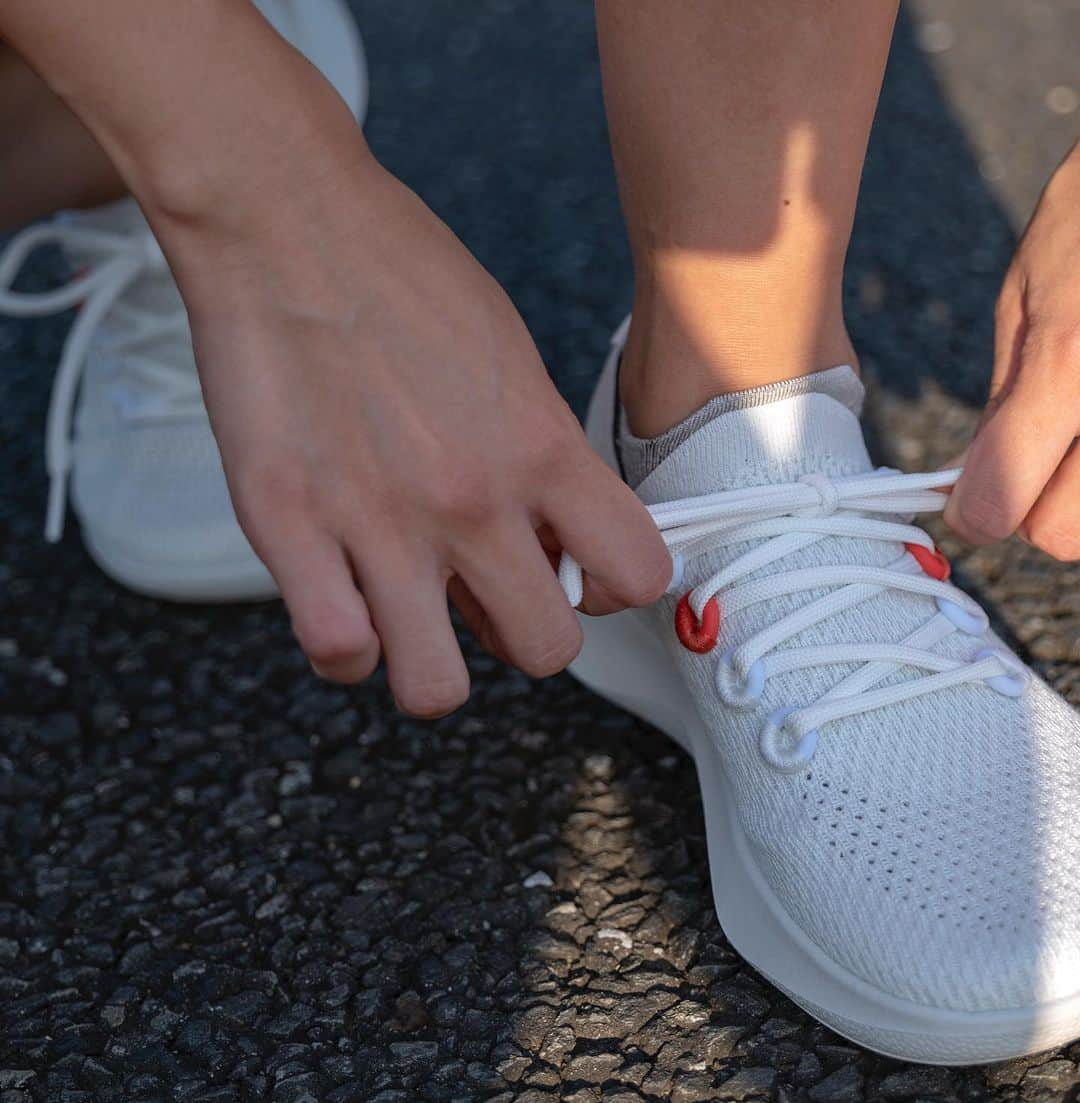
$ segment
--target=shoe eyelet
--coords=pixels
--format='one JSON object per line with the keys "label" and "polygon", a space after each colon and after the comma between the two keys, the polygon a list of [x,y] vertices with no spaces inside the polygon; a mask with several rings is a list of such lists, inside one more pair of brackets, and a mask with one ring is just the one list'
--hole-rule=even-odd
{"label": "shoe eyelet", "polygon": [[954,602],[938,597],[936,601],[939,612],[945,616],[961,631],[972,636],[981,637],[987,630],[989,622],[984,612],[980,617],[970,613]]}
{"label": "shoe eyelet", "polygon": [[800,771],[808,765],[816,750],[819,737],[818,729],[813,729],[805,733],[792,745],[783,745],[781,738],[783,724],[787,717],[798,709],[794,706],[787,706],[774,711],[766,721],[761,730],[759,738],[759,750],[768,765],[781,773],[792,773]]}
{"label": "shoe eyelet", "polygon": [[998,675],[985,679],[985,684],[1004,696],[1015,698],[1022,696],[1028,685],[1028,673],[1025,667],[1011,654],[995,648],[983,648],[975,657],[977,662],[992,657],[996,658],[1008,669],[1015,672],[1010,675]]}
{"label": "shoe eyelet", "polygon": [[928,576],[938,581],[947,581],[951,574],[951,564],[941,551],[936,547],[931,551],[921,545],[913,543],[905,543],[906,550],[913,556],[920,567]]}
{"label": "shoe eyelet", "polygon": [[676,553],[672,555],[672,577],[666,591],[669,594],[676,593],[681,586],[685,570],[685,562],[684,557],[680,554]]}
{"label": "shoe eyelet", "polygon": [[718,662],[715,678],[718,693],[727,705],[738,708],[748,708],[757,704],[762,694],[765,682],[763,661],[759,658],[748,669],[744,678],[737,677],[731,662],[734,649],[729,649]]}
{"label": "shoe eyelet", "polygon": [[720,617],[719,607],[715,597],[710,597],[704,607],[700,622],[689,602],[690,592],[686,592],[680,600],[675,611],[675,627],[678,638],[685,648],[695,653],[707,653],[715,647],[719,631]]}

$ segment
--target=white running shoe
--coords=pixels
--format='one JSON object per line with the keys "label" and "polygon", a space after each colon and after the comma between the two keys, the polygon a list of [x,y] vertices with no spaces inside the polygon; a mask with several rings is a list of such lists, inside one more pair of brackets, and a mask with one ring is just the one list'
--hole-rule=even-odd
{"label": "white running shoe", "polygon": [[[136,591],[180,601],[256,600],[276,595],[275,583],[249,545],[235,517],[197,376],[187,316],[178,289],[152,233],[135,201],[127,198],[94,211],[68,212],[16,234],[0,257],[0,312],[36,317],[81,306],[68,335],[54,382],[46,429],[46,462],[50,483],[46,538],[58,540],[63,527],[67,481],[88,551],[106,574]],[[270,23],[323,72],[362,122],[367,102],[367,70],[360,38],[344,0],[259,0],[258,6]],[[60,245],[76,275],[67,286],[44,294],[15,293],[10,287],[30,252],[44,243]]]}
{"label": "white running shoe", "polygon": [[[928,1063],[967,1064],[1005,1059],[1069,1042],[1080,1030],[1080,717],[988,631],[986,616],[973,600],[947,583],[948,565],[910,515],[942,508],[944,496],[933,489],[954,482],[958,472],[908,475],[871,467],[857,416],[824,393],[810,393],[722,415],[701,427],[651,472],[638,489],[674,553],[675,577],[668,597],[648,609],[582,620],[586,644],[571,670],[582,682],[668,733],[694,757],[702,790],[715,901],[722,928],[744,957],[811,1014],[847,1038],[891,1056]],[[587,430],[594,446],[615,469],[617,340],[591,405]],[[571,602],[580,599],[580,570],[566,559],[559,573]]]}

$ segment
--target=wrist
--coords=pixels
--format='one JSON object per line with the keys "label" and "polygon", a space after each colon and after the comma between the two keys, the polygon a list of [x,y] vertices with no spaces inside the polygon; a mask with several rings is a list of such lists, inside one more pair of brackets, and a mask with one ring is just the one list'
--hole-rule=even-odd
{"label": "wrist", "polygon": [[287,217],[293,205],[302,205],[308,193],[345,176],[374,169],[374,161],[352,112],[320,72],[273,31],[259,49],[258,63],[224,81],[219,92],[189,109],[182,122],[165,133],[150,133],[130,151],[130,185],[157,231],[165,236],[200,234],[242,236],[251,228]]}

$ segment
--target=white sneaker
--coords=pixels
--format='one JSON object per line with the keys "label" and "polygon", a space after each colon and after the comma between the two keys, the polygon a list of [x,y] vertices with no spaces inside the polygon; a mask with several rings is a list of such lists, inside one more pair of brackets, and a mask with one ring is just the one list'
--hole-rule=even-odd
{"label": "white sneaker", "polygon": [[[82,306],[67,338],[54,383],[46,430],[46,464],[51,482],[45,536],[56,541],[62,533],[67,480],[88,551],[106,574],[134,590],[179,601],[255,600],[276,595],[273,579],[254,553],[237,523],[199,385],[186,311],[163,256],[136,202],[128,198],[90,212],[68,212],[16,234],[0,257],[0,312],[35,317]],[[362,121],[367,101],[367,71],[360,39],[344,0],[261,0],[258,5],[269,21],[323,72]],[[51,243],[61,246],[76,275],[68,286],[43,294],[20,294],[9,290],[24,261],[36,247]]]}
{"label": "white sneaker", "polygon": [[[703,796],[715,903],[724,932],[751,963],[815,1017],[856,1042],[891,1056],[931,1063],[963,1064],[1000,1060],[1062,1044],[1080,1034],[1080,717],[993,636],[978,604],[946,582],[947,564],[909,515],[942,508],[944,497],[933,490],[958,474],[905,475],[871,468],[856,415],[827,394],[810,393],[721,415],[692,434],[638,487],[673,551],[676,577],[668,596],[650,609],[582,620],[586,644],[571,670],[581,681],[674,737],[695,759]],[[615,467],[617,341],[591,404],[587,429],[595,448]],[[565,560],[560,574],[571,601],[580,597],[580,570]]]}

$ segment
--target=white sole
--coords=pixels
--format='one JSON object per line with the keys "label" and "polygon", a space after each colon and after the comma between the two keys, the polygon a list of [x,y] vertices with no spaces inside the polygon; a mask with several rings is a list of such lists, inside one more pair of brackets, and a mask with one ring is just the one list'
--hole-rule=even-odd
{"label": "white sole", "polygon": [[[583,650],[568,670],[584,685],[662,731],[689,753],[695,762],[703,801],[712,888],[718,920],[729,941],[748,962],[816,1019],[852,1041],[890,1057],[929,1064],[962,1065],[1000,1061],[1056,1047],[1080,1037],[1080,993],[1036,1006],[996,1011],[964,1012],[919,1005],[874,987],[828,957],[789,916],[759,870],[738,819],[730,781],[684,681],[646,612],[630,610],[607,617],[579,617],[584,637]],[[590,405],[586,431],[594,448],[611,468],[618,470],[612,440],[618,349],[613,347]]]}
{"label": "white sole", "polygon": [[153,598],[186,603],[224,603],[268,600],[278,596],[278,590],[268,571],[253,553],[235,559],[210,561],[202,563],[153,561],[136,558],[112,544],[107,536],[95,533],[84,525],[82,529],[83,542],[92,559],[105,574],[128,589]]}

